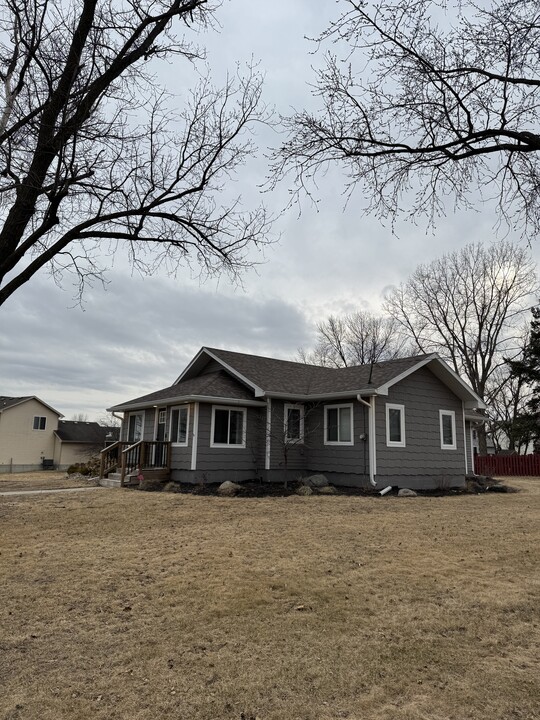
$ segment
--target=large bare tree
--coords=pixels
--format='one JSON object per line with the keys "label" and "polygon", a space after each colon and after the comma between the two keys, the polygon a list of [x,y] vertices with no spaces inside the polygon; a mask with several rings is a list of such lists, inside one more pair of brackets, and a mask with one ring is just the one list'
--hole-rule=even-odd
{"label": "large bare tree", "polygon": [[223,88],[217,89],[200,73],[190,92],[183,87],[181,99],[166,94],[156,79],[157,64],[170,57],[181,68],[200,59],[203,53],[194,44],[198,30],[211,24],[216,5],[205,0],[86,0],[57,3],[47,0],[0,0],[0,305],[40,270],[47,266],[58,281],[67,267],[75,271],[80,291],[90,278],[102,278],[103,269],[120,245],[124,245],[135,271],[151,274],[160,264],[171,274],[183,263],[210,274],[226,269],[234,274],[249,263],[247,250],[267,239],[268,221],[262,208],[242,213],[238,200],[225,192],[231,175],[253,149],[247,131],[254,122],[266,119],[261,102],[261,78],[251,70],[230,77]]}
{"label": "large bare tree", "polygon": [[315,346],[311,351],[299,350],[299,359],[309,364],[337,367],[366,364],[402,357],[407,354],[408,347],[398,324],[392,317],[374,314],[367,311],[359,311],[342,317],[331,316],[317,325],[317,338]]}
{"label": "large bare tree", "polygon": [[276,172],[293,172],[299,187],[313,188],[312,180],[330,164],[342,165],[349,178],[349,189],[360,183],[368,208],[382,218],[403,212],[415,220],[423,214],[433,224],[451,200],[464,207],[477,206],[479,197],[497,198],[501,221],[532,238],[540,232],[540,18],[537,0],[492,0],[480,3],[470,0],[450,3],[445,0],[384,0],[363,2],[344,0],[344,13],[318,38],[319,46],[332,48],[318,74],[314,94],[320,97],[320,111],[300,111],[285,120],[290,135],[276,156]]}
{"label": "large bare tree", "polygon": [[530,307],[538,287],[535,265],[527,249],[506,240],[491,244],[474,243],[428,264],[418,266],[409,279],[391,292],[386,299],[385,308],[422,352],[437,352],[448,361],[457,373],[466,378],[476,393],[489,404],[492,395],[501,387],[500,373],[509,358],[518,357],[522,350],[522,330],[524,315]]}

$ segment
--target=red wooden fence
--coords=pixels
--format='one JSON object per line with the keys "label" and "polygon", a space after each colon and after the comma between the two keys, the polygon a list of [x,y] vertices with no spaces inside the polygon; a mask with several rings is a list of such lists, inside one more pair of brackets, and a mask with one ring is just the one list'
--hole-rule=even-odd
{"label": "red wooden fence", "polygon": [[475,456],[475,473],[481,475],[520,476],[540,476],[540,454],[533,454],[529,455],[497,455]]}

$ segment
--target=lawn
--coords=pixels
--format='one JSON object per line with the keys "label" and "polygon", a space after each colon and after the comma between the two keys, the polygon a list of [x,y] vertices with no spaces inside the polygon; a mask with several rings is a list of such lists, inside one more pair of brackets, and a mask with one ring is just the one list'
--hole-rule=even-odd
{"label": "lawn", "polygon": [[48,471],[38,471],[26,473],[0,473],[0,492],[27,490],[56,489],[61,489],[79,487],[87,487],[95,483],[91,481],[80,477],[67,476],[66,472]]}
{"label": "lawn", "polygon": [[118,490],[0,498],[0,611],[2,618],[0,642],[0,717],[11,720],[163,720],[305,720],[345,718],[352,720],[398,720],[535,719],[539,717],[540,480],[514,479],[521,493],[407,498],[350,497],[224,498]]}

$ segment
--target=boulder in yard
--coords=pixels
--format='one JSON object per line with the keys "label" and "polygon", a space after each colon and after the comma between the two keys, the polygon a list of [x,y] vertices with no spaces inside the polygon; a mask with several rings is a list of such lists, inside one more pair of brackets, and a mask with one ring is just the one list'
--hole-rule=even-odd
{"label": "boulder in yard", "polygon": [[337,490],[334,486],[330,485],[326,485],[318,489],[318,493],[320,494],[327,495],[333,495],[337,494]]}
{"label": "boulder in yard", "polygon": [[312,488],[319,489],[325,487],[329,485],[327,478],[322,474],[315,474],[310,476],[309,476],[302,479],[302,483],[306,486]]}
{"label": "boulder in yard", "polygon": [[313,494],[313,490],[309,486],[305,485],[302,485],[296,490],[296,494],[299,495],[304,496],[308,496]]}
{"label": "boulder in yard", "polygon": [[224,481],[219,487],[217,491],[219,495],[224,496],[231,497],[236,495],[242,490],[242,486],[236,483],[229,481]]}
{"label": "boulder in yard", "polygon": [[416,497],[417,493],[414,491],[408,488],[400,488],[398,492],[398,497]]}

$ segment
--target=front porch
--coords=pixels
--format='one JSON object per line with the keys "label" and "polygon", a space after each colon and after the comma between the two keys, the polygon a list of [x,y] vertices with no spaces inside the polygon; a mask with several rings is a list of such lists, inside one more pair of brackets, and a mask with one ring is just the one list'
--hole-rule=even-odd
{"label": "front porch", "polygon": [[119,487],[138,483],[138,476],[142,473],[146,479],[168,479],[170,474],[171,443],[166,441],[147,441],[141,440],[134,443],[123,441],[117,441],[100,452],[100,484],[112,487]]}

